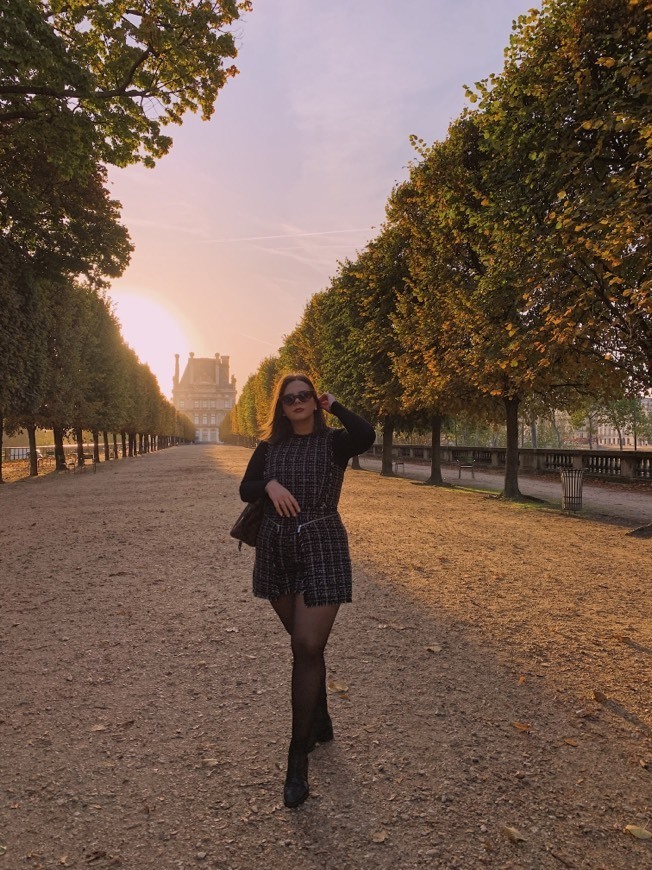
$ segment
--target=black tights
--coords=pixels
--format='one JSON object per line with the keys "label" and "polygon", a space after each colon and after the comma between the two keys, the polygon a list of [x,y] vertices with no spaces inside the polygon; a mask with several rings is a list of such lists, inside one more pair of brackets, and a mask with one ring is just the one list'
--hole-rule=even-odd
{"label": "black tights", "polygon": [[314,716],[321,704],[326,705],[325,684],[326,671],[324,657],[324,651],[340,605],[332,605],[307,607],[302,594],[283,596],[271,602],[273,607],[291,638],[293,657],[292,684],[292,735],[291,748],[299,752],[305,752],[309,744]]}

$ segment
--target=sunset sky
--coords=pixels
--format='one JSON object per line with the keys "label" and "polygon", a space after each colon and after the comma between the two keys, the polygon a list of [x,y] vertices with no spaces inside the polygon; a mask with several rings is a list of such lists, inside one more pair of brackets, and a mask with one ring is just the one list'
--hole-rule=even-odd
{"label": "sunset sky", "polygon": [[465,106],[463,86],[500,71],[513,20],[537,3],[515,0],[254,0],[254,11],[238,25],[239,75],[221,92],[213,119],[207,123],[190,114],[181,128],[172,128],[174,150],[152,170],[136,167],[111,171],[112,193],[123,204],[123,217],[136,247],[130,267],[111,290],[126,340],[157,375],[164,394],[170,395],[175,353],[181,353],[182,367],[190,350],[198,356],[228,355],[240,389],[264,357],[274,354],[298,321],[310,295],[327,287],[340,259],[353,256],[377,233],[392,186],[405,178],[413,153],[408,138],[413,133],[430,142],[445,137],[448,125]]}

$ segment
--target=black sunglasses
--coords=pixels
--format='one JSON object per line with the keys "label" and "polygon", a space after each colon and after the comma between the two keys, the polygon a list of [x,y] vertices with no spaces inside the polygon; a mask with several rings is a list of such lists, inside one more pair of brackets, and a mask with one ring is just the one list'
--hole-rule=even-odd
{"label": "black sunglasses", "polygon": [[290,393],[283,395],[281,400],[284,405],[291,406],[297,401],[304,403],[312,398],[316,399],[316,394],[310,390],[304,390],[294,394]]}

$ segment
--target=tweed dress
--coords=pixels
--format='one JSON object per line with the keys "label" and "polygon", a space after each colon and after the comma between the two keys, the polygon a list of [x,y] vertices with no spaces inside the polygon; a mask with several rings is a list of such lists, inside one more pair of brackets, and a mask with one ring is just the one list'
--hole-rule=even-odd
{"label": "tweed dress", "polygon": [[295,517],[282,517],[277,514],[271,502],[267,500],[264,516],[258,536],[253,576],[254,596],[273,600],[283,595],[303,593],[306,606],[340,604],[352,601],[352,573],[347,534],[337,510],[345,470],[333,460],[333,437],[336,430],[330,429],[308,435],[293,435],[276,445],[269,444],[265,460],[265,481],[275,479],[292,493],[300,506],[300,513]]}

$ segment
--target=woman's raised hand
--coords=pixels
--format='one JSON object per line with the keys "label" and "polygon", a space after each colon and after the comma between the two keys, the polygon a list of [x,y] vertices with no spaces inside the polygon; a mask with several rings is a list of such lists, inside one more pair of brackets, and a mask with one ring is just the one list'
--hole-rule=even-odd
{"label": "woman's raised hand", "polygon": [[330,412],[331,407],[333,403],[336,399],[334,395],[329,393],[323,393],[318,397],[318,401],[319,405],[322,409]]}
{"label": "woman's raised hand", "polygon": [[300,511],[299,504],[290,492],[276,480],[270,480],[265,487],[266,492],[273,504],[276,511],[280,516],[291,517],[297,516]]}

